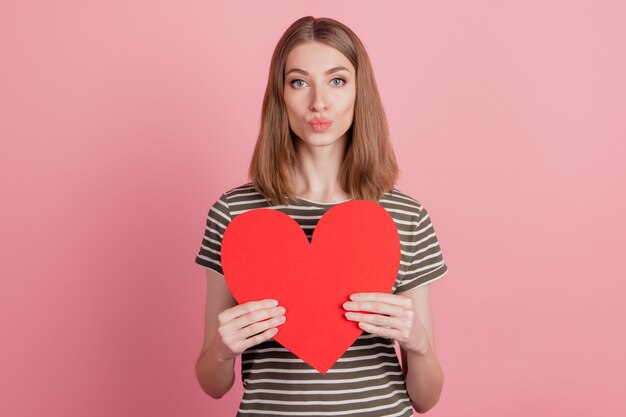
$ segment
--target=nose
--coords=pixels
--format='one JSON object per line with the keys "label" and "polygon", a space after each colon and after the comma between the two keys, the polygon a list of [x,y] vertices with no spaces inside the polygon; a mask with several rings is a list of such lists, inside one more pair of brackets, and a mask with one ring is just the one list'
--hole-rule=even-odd
{"label": "nose", "polygon": [[312,111],[316,111],[318,112],[326,110],[328,107],[327,101],[324,95],[322,89],[325,87],[321,86],[318,86],[313,89],[313,93],[312,102],[310,109]]}

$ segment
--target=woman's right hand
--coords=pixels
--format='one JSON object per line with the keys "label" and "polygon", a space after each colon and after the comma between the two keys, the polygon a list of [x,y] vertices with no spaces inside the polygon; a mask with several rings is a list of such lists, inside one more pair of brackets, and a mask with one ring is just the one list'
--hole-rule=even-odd
{"label": "woman's right hand", "polygon": [[278,332],[277,326],[283,324],[286,319],[284,315],[285,311],[284,307],[277,305],[277,300],[265,299],[267,300],[252,301],[240,304],[222,311],[218,316],[218,328],[212,342],[215,353],[220,360],[224,361],[233,359],[250,347],[270,339]]}

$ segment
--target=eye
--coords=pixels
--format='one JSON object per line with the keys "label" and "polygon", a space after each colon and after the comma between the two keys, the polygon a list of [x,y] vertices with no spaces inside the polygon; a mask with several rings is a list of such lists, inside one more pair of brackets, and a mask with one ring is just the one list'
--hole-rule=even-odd
{"label": "eye", "polygon": [[293,85],[296,83],[300,82],[305,83],[305,81],[300,79],[295,79],[290,82],[290,85],[294,87],[299,88],[303,87],[303,85]]}
{"label": "eye", "polygon": [[[299,88],[297,89],[304,87],[304,85],[307,82],[301,79],[294,79],[289,83],[292,87]],[[340,77],[336,77],[331,80],[331,84],[335,86],[340,86],[345,84],[346,80]],[[303,84],[296,84],[298,83],[305,83]],[[335,82],[335,81],[339,81],[340,82]]]}

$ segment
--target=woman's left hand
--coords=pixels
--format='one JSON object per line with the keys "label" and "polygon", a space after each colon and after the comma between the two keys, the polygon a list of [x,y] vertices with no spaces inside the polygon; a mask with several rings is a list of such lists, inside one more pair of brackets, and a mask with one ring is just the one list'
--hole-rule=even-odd
{"label": "woman's left hand", "polygon": [[383,337],[395,339],[403,349],[410,352],[423,353],[428,350],[429,340],[427,332],[420,320],[416,315],[410,298],[395,294],[374,292],[352,294],[349,301],[343,304],[344,309],[349,310],[344,314],[348,320],[358,322],[359,327],[365,331]]}

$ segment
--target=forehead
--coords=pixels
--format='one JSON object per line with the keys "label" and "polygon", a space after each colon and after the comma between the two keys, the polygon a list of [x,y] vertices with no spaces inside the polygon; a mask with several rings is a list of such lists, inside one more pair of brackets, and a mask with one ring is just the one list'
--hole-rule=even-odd
{"label": "forehead", "polygon": [[322,74],[329,69],[338,66],[343,66],[347,68],[354,74],[354,68],[348,59],[340,52],[336,49],[323,43],[315,41],[311,41],[299,45],[290,51],[287,57],[285,71],[295,68],[301,69],[313,74],[314,73]]}

